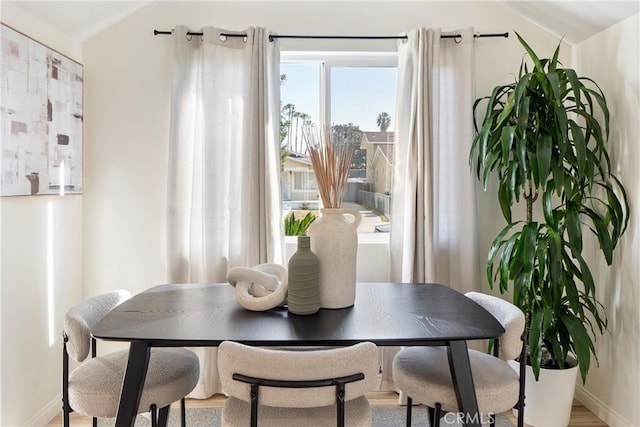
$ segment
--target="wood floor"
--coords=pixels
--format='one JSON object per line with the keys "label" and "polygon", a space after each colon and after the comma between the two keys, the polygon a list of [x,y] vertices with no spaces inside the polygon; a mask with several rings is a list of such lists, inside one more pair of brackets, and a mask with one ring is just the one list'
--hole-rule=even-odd
{"label": "wood floor", "polygon": [[[607,427],[607,425],[577,401],[575,401],[572,411],[569,427]],[[391,392],[372,392],[367,394],[368,398],[372,406],[392,406],[398,404],[398,394]],[[221,407],[226,399],[224,395],[216,395],[206,400],[187,399],[187,407],[196,408]],[[91,418],[84,417],[71,413],[71,425],[74,427],[91,427]],[[61,415],[57,415],[46,427],[62,427],[62,422]],[[512,421],[515,425],[516,420],[511,413],[505,413]]]}

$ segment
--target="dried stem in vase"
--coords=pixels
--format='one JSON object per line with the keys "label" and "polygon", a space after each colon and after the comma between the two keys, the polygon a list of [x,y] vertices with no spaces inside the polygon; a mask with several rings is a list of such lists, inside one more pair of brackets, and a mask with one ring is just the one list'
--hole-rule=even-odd
{"label": "dried stem in vase", "polygon": [[341,207],[346,190],[349,171],[355,148],[354,146],[346,144],[337,144],[331,137],[330,131],[326,129],[324,133],[324,138],[320,138],[316,128],[307,128],[303,133],[308,149],[323,205],[326,208],[337,208]]}

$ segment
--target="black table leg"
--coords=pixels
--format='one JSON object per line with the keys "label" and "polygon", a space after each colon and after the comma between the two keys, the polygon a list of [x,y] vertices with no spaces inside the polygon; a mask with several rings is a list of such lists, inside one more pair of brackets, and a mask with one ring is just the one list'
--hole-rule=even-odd
{"label": "black table leg", "polygon": [[132,342],[130,345],[128,361],[122,388],[121,395],[116,421],[116,427],[133,427],[142,393],[150,356],[150,348],[147,342]]}
{"label": "black table leg", "polygon": [[448,351],[448,356],[451,373],[457,400],[463,414],[463,425],[477,427],[481,426],[481,414],[479,414],[468,353],[466,342],[461,340],[449,342]]}

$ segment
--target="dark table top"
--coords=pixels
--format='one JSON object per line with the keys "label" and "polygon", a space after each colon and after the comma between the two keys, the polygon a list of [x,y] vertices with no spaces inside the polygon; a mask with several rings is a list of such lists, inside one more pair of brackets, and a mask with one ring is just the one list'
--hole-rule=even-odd
{"label": "dark table top", "polygon": [[153,346],[216,346],[226,340],[262,346],[298,345],[302,346],[317,345],[347,346],[366,340],[382,346],[401,345],[430,345],[451,340],[460,340],[494,338],[504,332],[502,326],[484,309],[458,292],[442,285],[398,283],[358,283],[355,306],[344,309],[322,309],[314,315],[301,316],[288,313],[286,306],[263,312],[252,312],[244,309],[235,300],[235,291],[229,284],[177,284],[156,286],[136,295],[109,313],[92,331],[94,337],[105,340],[126,341],[144,341]]}

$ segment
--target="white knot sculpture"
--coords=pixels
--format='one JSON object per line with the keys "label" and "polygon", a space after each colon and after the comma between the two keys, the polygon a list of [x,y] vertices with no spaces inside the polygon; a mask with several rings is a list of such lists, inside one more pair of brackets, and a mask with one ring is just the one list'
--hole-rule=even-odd
{"label": "white knot sculpture", "polygon": [[265,311],[276,307],[283,304],[286,299],[288,286],[286,269],[281,265],[269,263],[260,264],[252,268],[244,267],[234,267],[229,270],[226,277],[228,282],[236,289],[236,300],[243,308],[253,311]]}

